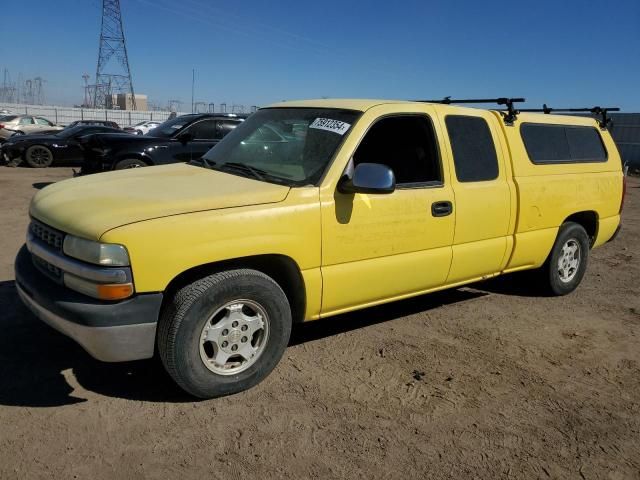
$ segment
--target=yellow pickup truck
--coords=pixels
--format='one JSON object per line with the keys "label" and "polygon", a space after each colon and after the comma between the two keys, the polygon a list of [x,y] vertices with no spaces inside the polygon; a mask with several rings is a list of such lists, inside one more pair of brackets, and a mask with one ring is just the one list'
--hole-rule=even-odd
{"label": "yellow pickup truck", "polygon": [[16,258],[16,287],[23,302],[44,321],[77,341],[95,358],[109,362],[151,358],[157,351],[170,375],[187,392],[206,399],[251,388],[269,374],[285,352],[293,323],[307,321],[457,286],[520,270],[540,269],[540,279],[552,294],[563,295],[575,290],[585,273],[590,249],[609,241],[619,229],[624,183],[620,156],[605,125],[592,118],[500,111],[421,102],[341,99],[287,102],[260,109],[199,160],[190,163],[105,173],[63,181],[42,189],[32,200],[27,241]]}

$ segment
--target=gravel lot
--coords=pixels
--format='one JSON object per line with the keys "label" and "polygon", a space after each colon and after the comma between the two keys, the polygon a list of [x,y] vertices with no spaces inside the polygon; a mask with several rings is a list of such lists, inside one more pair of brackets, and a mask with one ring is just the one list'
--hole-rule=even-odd
{"label": "gravel lot", "polygon": [[640,478],[640,180],[629,178],[623,230],[617,240],[593,252],[585,280],[576,292],[564,298],[544,298],[526,275],[502,277],[496,280],[299,326],[281,363],[266,381],[248,392],[217,400],[195,402],[178,391],[156,360],[108,365],[92,360],[78,345],[36,320],[18,301],[11,266],[26,232],[28,203],[37,188],[72,175],[68,168],[42,170],[1,168],[0,180],[0,478],[263,478],[546,478],[607,479]]}

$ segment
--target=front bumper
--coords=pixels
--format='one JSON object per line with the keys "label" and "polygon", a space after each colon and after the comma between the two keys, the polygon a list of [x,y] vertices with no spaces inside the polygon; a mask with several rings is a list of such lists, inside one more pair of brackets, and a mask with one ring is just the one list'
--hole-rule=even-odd
{"label": "front bumper", "polygon": [[41,273],[33,264],[29,251],[23,246],[16,259],[15,266],[16,286],[21,300],[35,315],[55,329],[72,338],[84,348],[90,355],[99,360],[109,362],[117,362],[151,358],[154,352],[156,327],[162,301],[162,293],[140,294],[121,302],[108,302],[96,300],[73,291],[52,281]]}
{"label": "front bumper", "polygon": [[24,148],[18,147],[14,145],[5,142],[0,145],[0,159],[4,163],[8,163],[14,159],[22,156],[24,152]]}

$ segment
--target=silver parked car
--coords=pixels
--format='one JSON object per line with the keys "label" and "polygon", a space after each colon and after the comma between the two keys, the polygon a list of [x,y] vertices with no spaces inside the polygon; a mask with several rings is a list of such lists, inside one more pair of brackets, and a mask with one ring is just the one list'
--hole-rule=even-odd
{"label": "silver parked car", "polygon": [[0,116],[0,142],[4,142],[10,137],[14,135],[18,135],[36,133],[53,132],[58,131],[64,128],[42,117],[27,115],[16,115],[12,114],[8,115]]}

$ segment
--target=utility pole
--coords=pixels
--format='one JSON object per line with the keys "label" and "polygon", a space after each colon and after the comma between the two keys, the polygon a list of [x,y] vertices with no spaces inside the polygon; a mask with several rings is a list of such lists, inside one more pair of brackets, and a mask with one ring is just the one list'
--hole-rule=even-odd
{"label": "utility pole", "polygon": [[195,69],[192,69],[192,84],[191,101],[192,109],[191,113],[194,113],[194,107],[195,109],[194,102],[194,96],[195,76]]}
{"label": "utility pole", "polygon": [[[113,105],[113,94],[123,93],[131,97],[131,106],[135,111],[136,105],[132,79],[124,35],[120,5],[120,0],[103,0],[101,29],[99,51],[96,75],[96,82],[93,106],[97,108],[107,108]],[[118,61],[109,66],[109,60],[114,57]]]}

